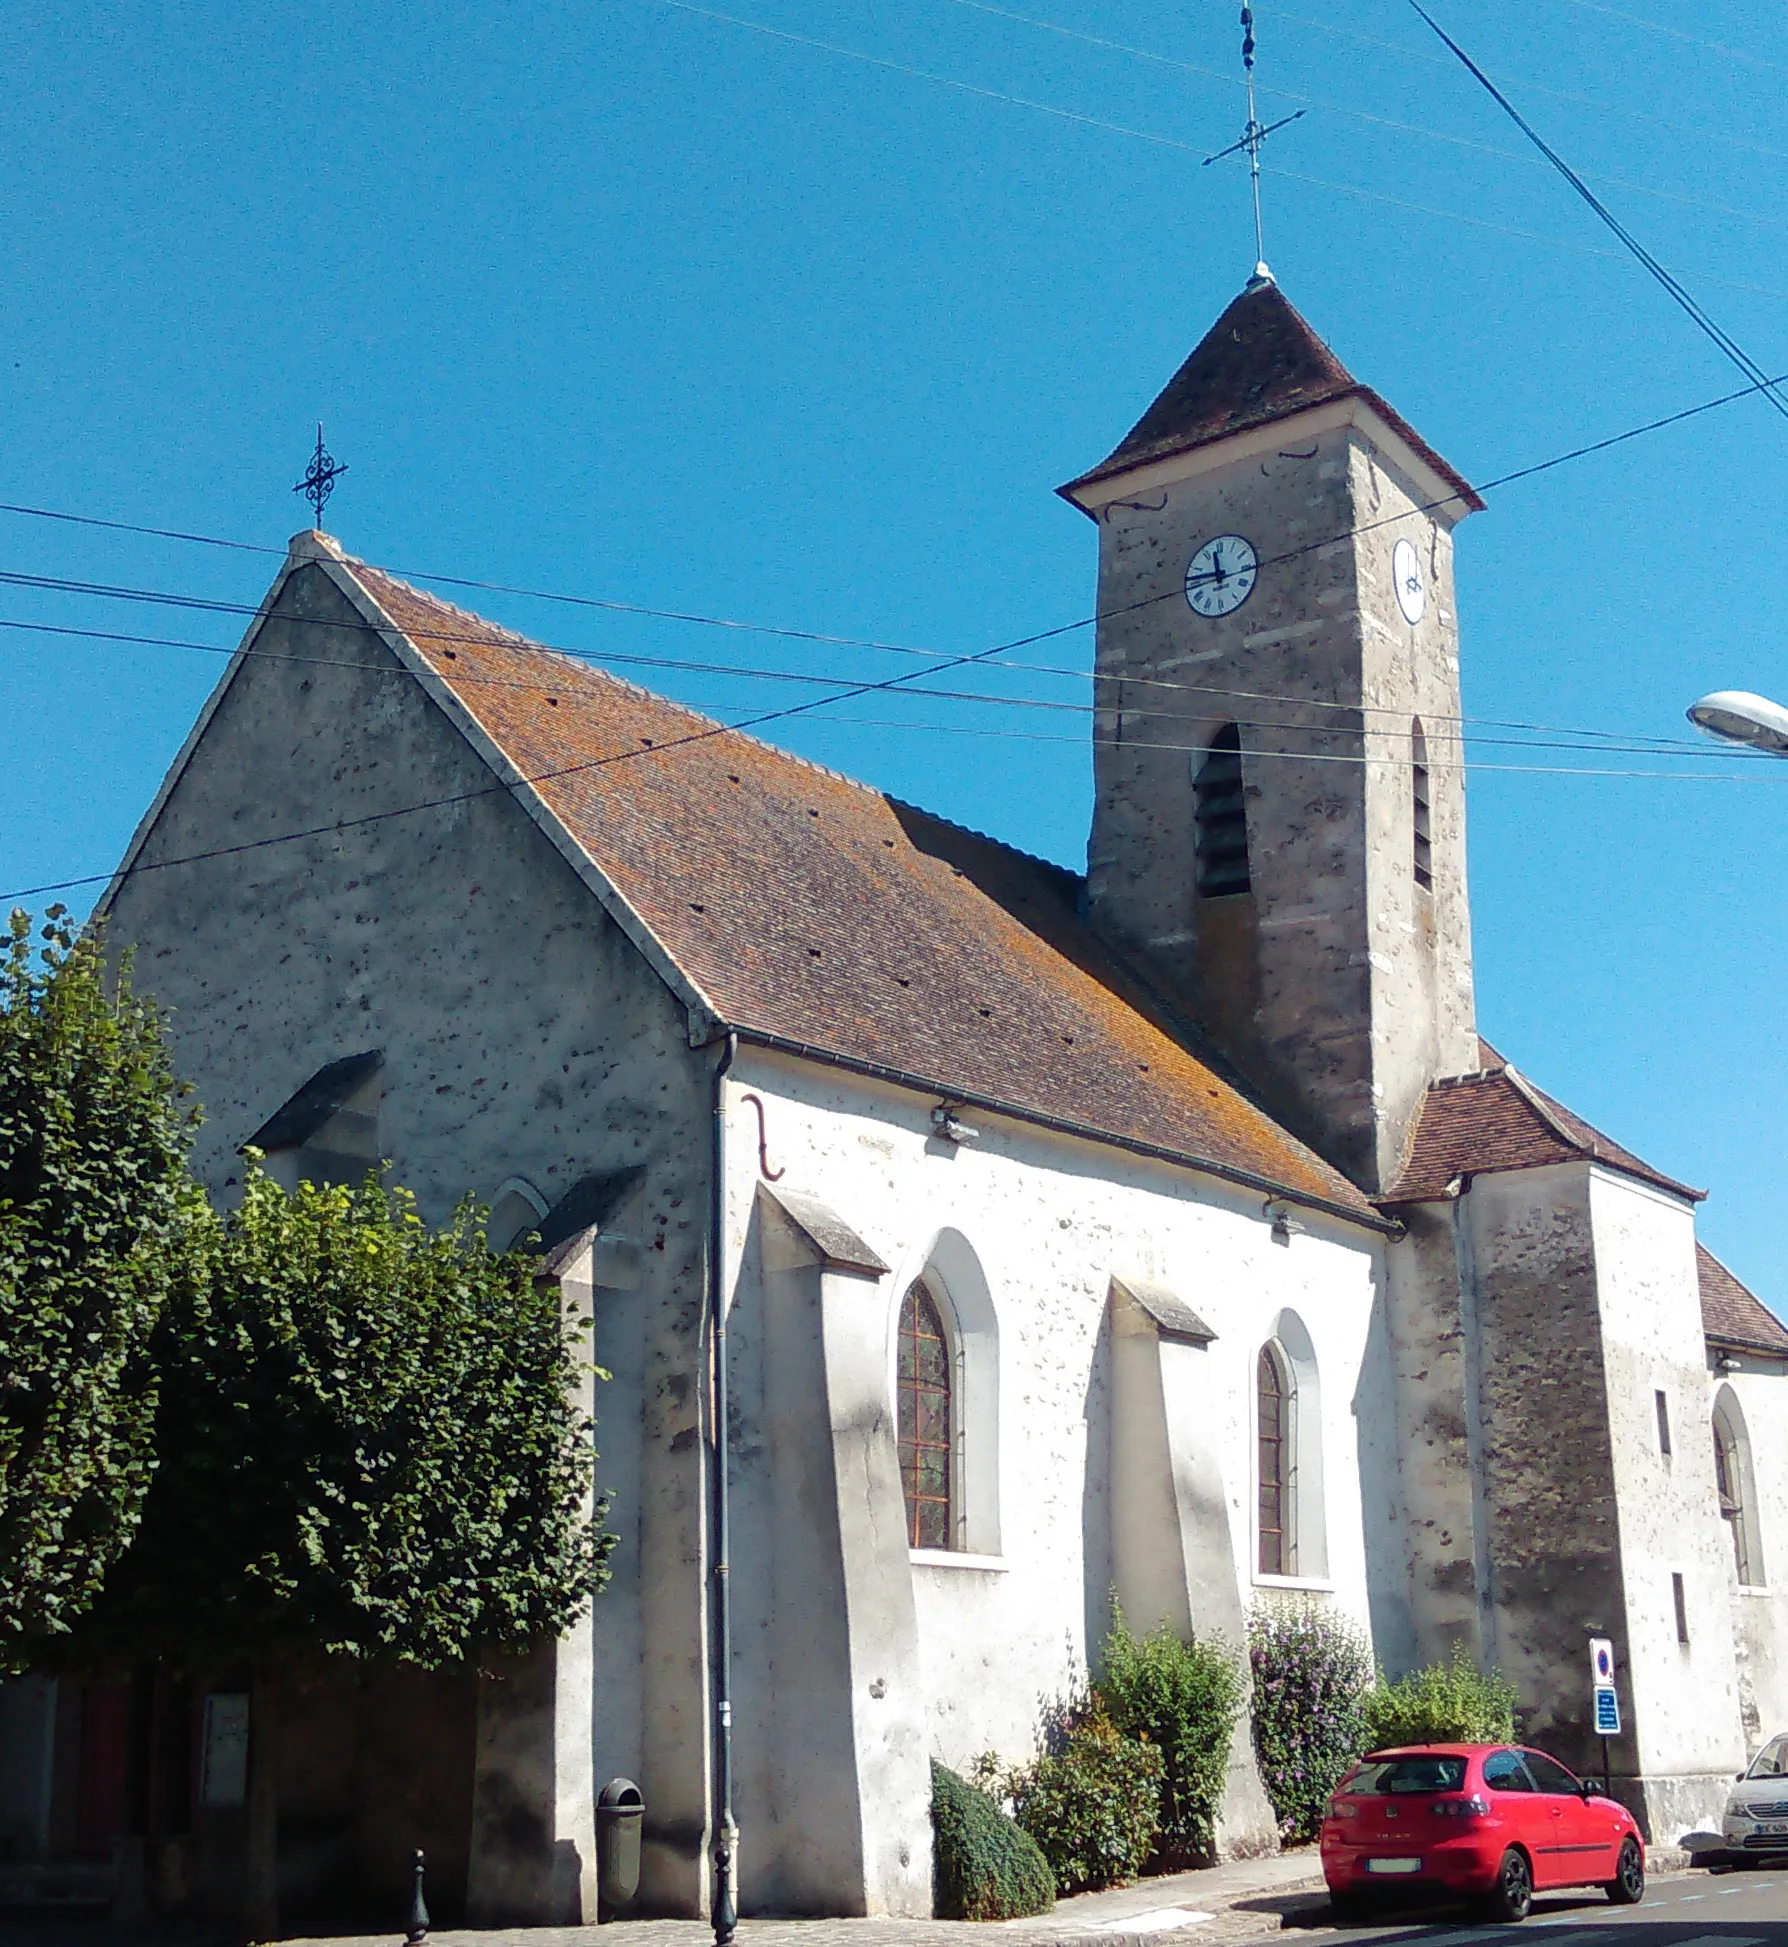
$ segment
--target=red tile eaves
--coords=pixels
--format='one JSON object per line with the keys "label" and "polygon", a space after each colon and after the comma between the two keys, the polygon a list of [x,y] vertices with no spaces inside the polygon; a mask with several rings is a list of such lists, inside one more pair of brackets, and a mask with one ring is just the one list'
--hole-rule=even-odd
{"label": "red tile eaves", "polygon": [[1788,1329],[1704,1245],[1696,1244],[1701,1308],[1705,1338],[1714,1345],[1788,1358]]}
{"label": "red tile eaves", "polygon": [[615,887],[666,954],[737,1031],[922,1081],[950,1095],[1204,1165],[1375,1225],[1384,1221],[1350,1182],[1282,1129],[1175,1031],[1138,977],[1079,922],[1075,875],[922,812],[460,610],[359,562],[344,564]]}

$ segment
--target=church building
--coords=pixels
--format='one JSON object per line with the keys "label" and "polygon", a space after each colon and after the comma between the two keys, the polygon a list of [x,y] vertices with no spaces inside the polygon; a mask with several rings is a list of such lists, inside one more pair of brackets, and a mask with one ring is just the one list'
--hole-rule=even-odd
{"label": "church building", "polygon": [[[592,1318],[601,1481],[612,1497],[614,1581],[572,1639],[431,1693],[441,1911],[482,1921],[590,1919],[593,1792],[623,1776],[645,1797],[642,1913],[705,1913],[721,1854],[745,1913],[930,1914],[929,1763],[1031,1755],[1044,1711],[1095,1663],[1115,1590],[1131,1623],[1240,1640],[1256,1605],[1314,1601],[1357,1622],[1392,1675],[1464,1649],[1514,1682],[1526,1739],[1596,1773],[1588,1642],[1612,1639],[1623,1715],[1611,1772],[1655,1843],[1717,1822],[1729,1779],[1788,1709],[1788,1332],[1695,1239],[1700,1196],[1580,1120],[1480,1036],[1474,1004],[1453,531],[1480,499],[1381,395],[1352,377],[1267,276],[1238,295],[1112,455],[1062,489],[1098,540],[1093,812],[1084,877],[944,821],[449,605],[301,533],[101,902],[206,1109],[197,1166],[227,1200],[253,1143],[283,1181],[356,1179],[382,1158],[437,1221],[468,1191],[489,1205],[494,1243],[537,1235],[543,1267]],[[356,1796],[372,1714],[316,1704],[335,1742],[283,1745],[276,1801],[282,1913],[301,1914],[327,1872],[393,1885],[407,1856]],[[32,1690],[42,1791],[0,1785],[15,1860],[68,1858],[109,1835],[79,1832],[80,1687]],[[147,1874],[219,1885],[246,1810],[166,1789]],[[1244,1726],[1234,1748],[1219,1840],[1238,1856],[1278,1843]]]}

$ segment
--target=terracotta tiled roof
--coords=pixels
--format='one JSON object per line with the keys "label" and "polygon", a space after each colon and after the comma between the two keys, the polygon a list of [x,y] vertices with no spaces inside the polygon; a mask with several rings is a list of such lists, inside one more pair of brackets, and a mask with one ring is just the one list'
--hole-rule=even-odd
{"label": "terracotta tiled roof", "polygon": [[1704,1246],[1697,1243],[1697,1261],[1704,1332],[1709,1343],[1788,1356],[1788,1329]]}
{"label": "terracotta tiled roof", "polygon": [[1439,1199],[1457,1177],[1519,1170],[1572,1161],[1592,1161],[1697,1202],[1706,1195],[1659,1172],[1528,1082],[1486,1042],[1480,1042],[1481,1072],[1445,1079],[1430,1087],[1412,1129],[1401,1175],[1382,1201],[1389,1204]]}
{"label": "terracotta tiled roof", "polygon": [[572,658],[541,648],[360,563],[345,565],[596,864],[682,975],[707,997],[724,1025],[915,1078],[942,1096],[1000,1106],[1196,1160],[1378,1222],[1375,1210],[1345,1178],[1281,1129],[1166,1017],[1137,977],[1078,920],[1079,878],[739,733],[712,735],[713,721]]}
{"label": "terracotta tiled roof", "polygon": [[1122,442],[1107,459],[1059,491],[1068,497],[1087,485],[1339,398],[1365,399],[1473,509],[1483,504],[1472,488],[1386,401],[1351,375],[1271,280],[1249,287],[1232,302]]}

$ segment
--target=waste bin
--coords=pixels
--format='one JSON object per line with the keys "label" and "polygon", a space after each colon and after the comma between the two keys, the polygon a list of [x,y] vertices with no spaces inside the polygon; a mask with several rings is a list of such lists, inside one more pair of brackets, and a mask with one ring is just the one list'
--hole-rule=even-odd
{"label": "waste bin", "polygon": [[599,1919],[610,1920],[629,1908],[637,1896],[640,1876],[641,1831],[645,1806],[641,1791],[631,1780],[616,1778],[605,1785],[599,1794],[596,1813],[597,1867]]}

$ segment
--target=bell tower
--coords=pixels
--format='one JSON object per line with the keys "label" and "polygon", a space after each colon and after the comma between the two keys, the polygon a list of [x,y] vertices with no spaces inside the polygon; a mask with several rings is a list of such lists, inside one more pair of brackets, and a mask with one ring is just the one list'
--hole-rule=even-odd
{"label": "bell tower", "polygon": [[1251,1077],[1276,1114],[1370,1193],[1394,1179],[1411,1117],[1431,1080],[1477,1069],[1466,864],[1452,527],[1483,502],[1382,398],[1352,377],[1263,271],[1235,299],[1110,458],[1060,490],[1099,525],[1094,808],[1086,886],[1090,916]]}

